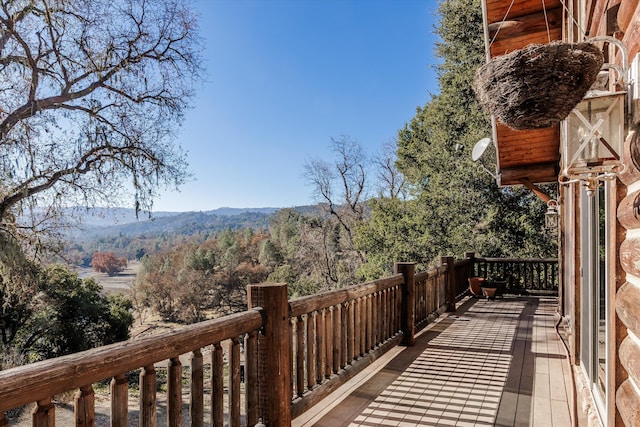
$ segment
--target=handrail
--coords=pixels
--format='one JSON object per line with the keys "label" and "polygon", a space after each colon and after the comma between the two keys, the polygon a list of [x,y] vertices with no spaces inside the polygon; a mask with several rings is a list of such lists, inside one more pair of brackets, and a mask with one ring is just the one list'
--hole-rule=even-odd
{"label": "handrail", "polygon": [[347,302],[359,298],[402,284],[404,277],[400,274],[395,275],[361,284],[313,295],[296,298],[290,301],[291,317],[298,316]]}
{"label": "handrail", "polygon": [[503,258],[481,257],[474,258],[474,262],[486,262],[509,263],[557,263],[558,260],[555,258]]}

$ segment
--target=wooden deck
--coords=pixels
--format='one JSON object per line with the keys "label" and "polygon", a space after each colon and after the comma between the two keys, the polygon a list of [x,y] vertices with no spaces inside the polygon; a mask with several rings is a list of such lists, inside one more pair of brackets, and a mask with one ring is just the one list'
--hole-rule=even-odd
{"label": "wooden deck", "polygon": [[418,335],[415,346],[407,348],[399,347],[388,353],[367,370],[293,422],[292,426],[397,426],[402,427],[425,426],[571,426],[571,393],[570,370],[562,344],[555,331],[557,299],[546,297],[506,297],[498,300],[468,300],[461,305],[455,315],[445,316]]}

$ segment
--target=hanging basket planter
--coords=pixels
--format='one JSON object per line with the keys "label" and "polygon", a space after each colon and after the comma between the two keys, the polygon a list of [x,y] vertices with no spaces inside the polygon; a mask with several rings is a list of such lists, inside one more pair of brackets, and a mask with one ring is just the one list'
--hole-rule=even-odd
{"label": "hanging basket planter", "polygon": [[598,47],[590,43],[569,44],[560,42],[546,44],[532,44],[524,48],[505,55],[495,57],[476,71],[474,82],[474,90],[481,105],[501,122],[513,129],[517,130],[546,128],[558,123],[567,117],[572,110],[583,98],[596,79],[604,60],[603,55]]}

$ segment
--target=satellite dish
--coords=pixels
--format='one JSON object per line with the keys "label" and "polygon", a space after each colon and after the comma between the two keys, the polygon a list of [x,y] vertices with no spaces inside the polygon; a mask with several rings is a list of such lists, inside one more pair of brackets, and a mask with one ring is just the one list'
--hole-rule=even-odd
{"label": "satellite dish", "polygon": [[472,159],[473,161],[477,161],[483,154],[491,142],[491,138],[483,138],[477,142],[474,147],[472,151]]}

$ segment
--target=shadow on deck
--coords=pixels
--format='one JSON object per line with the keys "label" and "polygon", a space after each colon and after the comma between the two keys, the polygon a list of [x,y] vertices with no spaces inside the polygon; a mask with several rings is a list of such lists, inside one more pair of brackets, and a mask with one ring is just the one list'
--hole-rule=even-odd
{"label": "shadow on deck", "polygon": [[561,341],[555,332],[557,297],[506,297],[498,300],[466,300],[458,309],[456,314],[444,317],[417,336],[414,347],[398,347],[326,399],[313,410],[294,420],[293,426],[497,426],[570,426],[571,381],[570,372]]}

